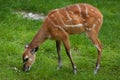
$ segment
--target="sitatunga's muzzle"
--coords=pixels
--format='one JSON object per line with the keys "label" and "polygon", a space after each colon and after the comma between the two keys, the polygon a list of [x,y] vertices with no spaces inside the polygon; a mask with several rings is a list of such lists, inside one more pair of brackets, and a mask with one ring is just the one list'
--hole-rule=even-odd
{"label": "sitatunga's muzzle", "polygon": [[30,67],[25,65],[23,65],[23,71],[28,72],[30,69]]}

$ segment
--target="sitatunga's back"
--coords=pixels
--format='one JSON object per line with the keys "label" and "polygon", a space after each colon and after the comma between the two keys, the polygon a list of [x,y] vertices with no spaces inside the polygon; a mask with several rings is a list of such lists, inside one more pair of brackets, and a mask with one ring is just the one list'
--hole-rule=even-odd
{"label": "sitatunga's back", "polygon": [[51,39],[56,40],[56,43],[58,55],[58,63],[59,61],[58,69],[62,66],[60,54],[61,47],[60,49],[61,43],[62,41],[65,47],[66,51],[66,52],[69,57],[71,61],[74,72],[75,74],[76,72],[76,67],[72,59],[70,49],[69,35],[72,34],[79,34],[83,32],[86,33],[86,34],[93,43],[97,49],[98,51],[98,57],[96,65],[95,73],[97,73],[98,70],[100,66],[101,57],[102,47],[101,43],[98,38],[98,34],[101,27],[103,21],[103,17],[100,11],[96,8],[88,4],[77,4],[69,6],[68,6],[64,8],[57,9],[50,12],[47,16],[41,28],[32,41],[28,47],[28,48],[33,49],[35,49],[37,47],[47,39]]}
{"label": "sitatunga's back", "polygon": [[59,27],[60,29],[60,27],[64,29],[68,34],[75,34],[83,32],[91,31],[93,29],[97,30],[98,33],[101,26],[103,20],[103,16],[102,15],[98,9],[90,5],[86,4],[76,4],[74,5],[68,6],[64,8],[54,10],[49,13],[46,19],[47,21],[48,19],[48,24],[52,25],[50,26],[55,28],[50,28],[51,29],[55,29]]}

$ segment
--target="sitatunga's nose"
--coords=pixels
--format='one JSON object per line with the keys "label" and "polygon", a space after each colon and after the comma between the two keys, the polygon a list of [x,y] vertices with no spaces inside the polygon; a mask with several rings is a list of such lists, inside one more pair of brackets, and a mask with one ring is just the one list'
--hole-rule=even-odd
{"label": "sitatunga's nose", "polygon": [[30,67],[25,65],[23,65],[23,71],[25,71],[26,72],[30,70]]}

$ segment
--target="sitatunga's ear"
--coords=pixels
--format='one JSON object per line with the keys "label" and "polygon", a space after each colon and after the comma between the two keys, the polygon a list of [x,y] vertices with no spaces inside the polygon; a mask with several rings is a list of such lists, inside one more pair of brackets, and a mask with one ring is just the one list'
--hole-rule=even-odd
{"label": "sitatunga's ear", "polygon": [[35,54],[35,53],[38,49],[40,47],[37,47],[31,50],[32,55],[33,54]]}

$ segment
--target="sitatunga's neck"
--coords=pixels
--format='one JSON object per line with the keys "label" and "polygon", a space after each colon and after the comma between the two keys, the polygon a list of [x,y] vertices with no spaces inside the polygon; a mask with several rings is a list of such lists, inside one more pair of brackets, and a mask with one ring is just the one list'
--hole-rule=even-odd
{"label": "sitatunga's neck", "polygon": [[29,45],[29,48],[33,49],[40,46],[48,37],[48,35],[47,31],[44,26],[44,24],[37,33]]}

